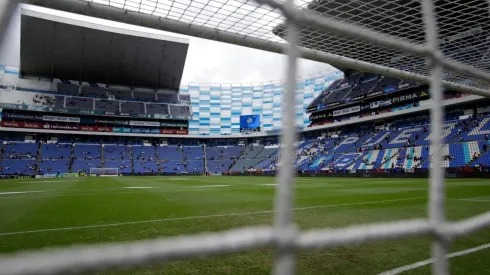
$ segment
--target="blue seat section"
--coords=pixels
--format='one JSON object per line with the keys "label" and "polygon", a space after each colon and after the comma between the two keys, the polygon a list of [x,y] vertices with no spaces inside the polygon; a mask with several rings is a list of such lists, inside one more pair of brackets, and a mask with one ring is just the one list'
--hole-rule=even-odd
{"label": "blue seat section", "polygon": [[34,175],[36,172],[36,161],[33,159],[3,159],[0,164],[0,174],[9,175]]}
{"label": "blue seat section", "polygon": [[468,141],[483,140],[490,135],[490,115],[485,115],[487,116],[480,116],[473,120],[468,120],[465,124],[461,125],[461,126],[463,130],[463,139],[464,141]]}
{"label": "blue seat section", "polygon": [[118,168],[120,173],[126,174],[127,173],[131,173],[131,161],[129,160],[105,160],[104,163],[103,167],[106,168]]}
{"label": "blue seat section", "polygon": [[203,173],[204,171],[204,161],[202,160],[187,160],[185,165],[188,173]]}
{"label": "blue seat section", "polygon": [[182,149],[183,157],[188,160],[201,160],[204,158],[203,155],[203,148],[200,146],[183,146]]}
{"label": "blue seat section", "polygon": [[233,160],[207,160],[207,168],[210,173],[214,173],[214,174],[218,173],[222,173],[228,171],[232,164],[233,164]]}
{"label": "blue seat section", "polygon": [[134,173],[142,173],[140,174],[149,173],[158,173],[159,169],[157,160],[155,147],[151,146],[141,146],[135,145],[132,147],[133,155],[133,169]]}
{"label": "blue seat section", "polygon": [[71,160],[63,158],[65,159],[47,159],[39,160],[38,164],[39,168],[39,173],[43,174],[60,173],[69,173],[70,161]]}
{"label": "blue seat section", "polygon": [[[157,153],[160,160],[181,160],[183,156],[179,146],[159,146],[161,147],[157,147]],[[133,148],[133,156],[134,154],[134,146]]]}
{"label": "blue seat section", "polygon": [[89,160],[79,159],[78,160],[74,160],[72,166],[71,171],[75,173],[79,172],[88,174],[89,173],[90,173],[91,168],[102,168],[102,164],[100,159],[93,159]]}
{"label": "blue seat section", "polygon": [[73,148],[73,152],[74,158],[72,166],[71,171],[75,173],[79,172],[84,173],[90,173],[90,168],[102,168],[101,157],[101,144],[75,144]]}
{"label": "blue seat section", "polygon": [[129,146],[121,145],[104,145],[103,149],[103,153],[105,161],[110,160],[130,160],[130,153],[131,149]]}
{"label": "blue seat section", "polygon": [[245,146],[228,146],[226,147],[206,147],[206,158],[209,160],[216,159],[234,159],[238,158],[245,148]]}
{"label": "blue seat section", "polygon": [[40,159],[68,159],[71,157],[72,145],[68,143],[60,144],[54,143],[50,143],[52,144],[42,144],[40,154]]}
{"label": "blue seat section", "polygon": [[164,161],[160,162],[160,171],[164,173],[171,174],[177,174],[186,173],[187,171],[183,162],[181,161],[183,160],[166,160],[168,161]]}
{"label": "blue seat section", "polygon": [[9,142],[9,143],[4,145],[4,154],[3,158],[6,159],[32,159],[36,158],[39,145],[39,143],[19,142],[14,142],[16,143]]}
{"label": "blue seat section", "polygon": [[101,155],[101,145],[99,144],[75,144],[73,148],[74,156],[75,160],[78,160],[83,159],[81,160],[90,159],[100,159]]}

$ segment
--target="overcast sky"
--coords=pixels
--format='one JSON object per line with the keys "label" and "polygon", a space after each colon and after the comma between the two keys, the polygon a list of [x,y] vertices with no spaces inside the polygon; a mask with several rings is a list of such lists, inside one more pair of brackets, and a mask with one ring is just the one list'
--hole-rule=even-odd
{"label": "overcast sky", "polygon": [[[285,60],[284,56],[277,54],[228,44],[151,29],[105,20],[62,12],[33,6],[23,5],[23,7],[74,19],[87,21],[93,23],[107,25],[119,28],[125,28],[140,31],[187,38],[190,40],[188,53],[181,85],[185,85],[189,83],[247,83],[283,79]],[[18,9],[9,25],[6,38],[10,41],[1,44],[0,57],[8,65],[19,66],[20,28],[20,13]],[[332,67],[326,64],[301,59],[299,68],[301,76],[322,71],[332,70]]]}

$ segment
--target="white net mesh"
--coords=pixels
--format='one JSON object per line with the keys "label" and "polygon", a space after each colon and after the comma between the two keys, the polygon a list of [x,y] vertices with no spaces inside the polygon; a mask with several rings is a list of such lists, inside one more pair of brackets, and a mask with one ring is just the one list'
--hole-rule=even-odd
{"label": "white net mesh", "polygon": [[[159,19],[166,19],[189,25],[207,28],[226,33],[231,33],[272,43],[284,44],[285,18],[280,10],[266,5],[261,5],[251,0],[94,0],[77,0],[97,4],[105,5],[119,9],[153,16]],[[306,1],[298,0],[293,2],[296,8],[304,10],[306,14],[313,14],[342,22],[354,24],[390,36],[399,38],[415,44],[425,43],[425,34],[420,1],[414,0],[361,0],[349,0],[345,1],[327,0]],[[487,41],[489,21],[488,3],[484,0],[460,0],[456,1],[438,0],[433,2],[438,20],[440,48],[446,56],[489,73],[489,49]],[[428,68],[423,57],[414,56],[392,48],[374,45],[360,39],[351,38],[305,23],[301,29],[301,46],[315,51],[329,53],[362,61],[423,75],[428,75]],[[453,82],[486,89],[490,86],[486,83],[454,72],[445,71],[443,79]]]}
{"label": "white net mesh", "polygon": [[[119,244],[87,246],[22,253],[0,258],[0,274],[64,274],[143,265],[159,261],[171,261],[245,251],[257,248],[269,247],[277,249],[275,274],[295,274],[295,253],[302,249],[327,249],[343,245],[364,243],[412,236],[429,235],[433,237],[432,253],[433,257],[432,272],[437,275],[448,274],[448,247],[452,239],[472,233],[490,226],[490,212],[457,222],[450,222],[445,219],[445,197],[441,148],[441,129],[443,116],[441,84],[448,84],[443,78],[453,83],[462,83],[472,88],[456,85],[450,86],[482,95],[490,95],[487,91],[490,75],[486,66],[486,54],[477,46],[487,29],[488,7],[486,1],[383,1],[316,1],[310,4],[303,2],[276,2],[272,0],[260,0],[274,8],[258,5],[248,1],[210,1],[94,0],[82,1],[68,0],[25,0],[25,2],[106,18],[118,18],[122,21],[155,27],[273,51],[282,51],[282,47],[269,46],[277,43],[281,44],[285,31],[282,13],[288,18],[287,39],[289,43],[284,47],[289,59],[286,70],[285,121],[293,121],[297,59],[301,55],[331,62],[338,65],[430,83],[432,99],[431,112],[432,162],[427,220],[413,220],[326,230],[322,229],[301,232],[296,229],[293,218],[294,179],[292,163],[295,137],[295,124],[286,123],[282,134],[281,161],[282,165],[278,178],[274,226],[239,229],[224,232]],[[476,53],[461,50],[460,55],[453,55],[469,43]],[[477,34],[476,42],[466,43],[473,34]],[[327,54],[321,51],[330,51],[350,58]],[[464,25],[467,33],[455,31]],[[445,49],[446,43],[458,49]],[[121,9],[136,12],[121,14]],[[312,8],[315,12],[302,10],[298,8]],[[316,51],[305,51],[305,47]]]}

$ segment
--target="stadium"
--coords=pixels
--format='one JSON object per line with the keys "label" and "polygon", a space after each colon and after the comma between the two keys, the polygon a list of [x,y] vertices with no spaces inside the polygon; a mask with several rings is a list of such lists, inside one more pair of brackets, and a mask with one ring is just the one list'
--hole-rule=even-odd
{"label": "stadium", "polygon": [[[317,0],[313,1],[237,0],[186,1],[182,0],[2,0],[0,8],[0,275],[7,274],[281,274],[462,274],[489,274],[490,241],[490,134],[489,5],[487,1]],[[185,82],[184,72],[188,69],[194,41],[198,38],[284,55],[283,80],[233,83]],[[328,64],[328,69],[314,74],[300,75],[300,59]],[[272,68],[249,68],[247,62],[226,67],[222,70],[257,70],[260,74]],[[214,63],[226,63],[225,54]],[[212,76],[214,67],[205,67]]]}

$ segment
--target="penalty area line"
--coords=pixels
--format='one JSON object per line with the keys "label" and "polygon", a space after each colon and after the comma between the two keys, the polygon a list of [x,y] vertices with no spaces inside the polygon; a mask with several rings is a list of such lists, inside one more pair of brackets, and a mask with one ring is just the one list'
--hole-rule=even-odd
{"label": "penalty area line", "polygon": [[[175,221],[199,219],[215,218],[235,216],[255,215],[275,213],[275,210],[267,210],[263,211],[231,213],[206,215],[181,217],[157,219],[136,221],[125,222],[105,224],[101,224],[82,226],[55,228],[21,231],[0,233],[0,236],[6,236],[26,234],[50,232],[61,231],[66,231],[95,228],[114,227],[139,224],[164,222]],[[295,211],[307,210],[314,209],[343,206],[364,205],[395,202],[421,199],[425,199],[428,197],[415,197],[411,198],[384,200],[354,203],[334,204],[311,206],[294,208]]]}
{"label": "penalty area line", "polygon": [[[421,261],[408,265],[397,268],[377,274],[380,275],[395,275],[424,266],[428,265],[433,263],[433,259],[426,259],[428,260]],[[482,245],[468,249],[452,253],[447,255],[446,257],[448,258],[452,258],[461,256],[473,253],[482,250],[490,248],[490,243],[489,243]]]}

